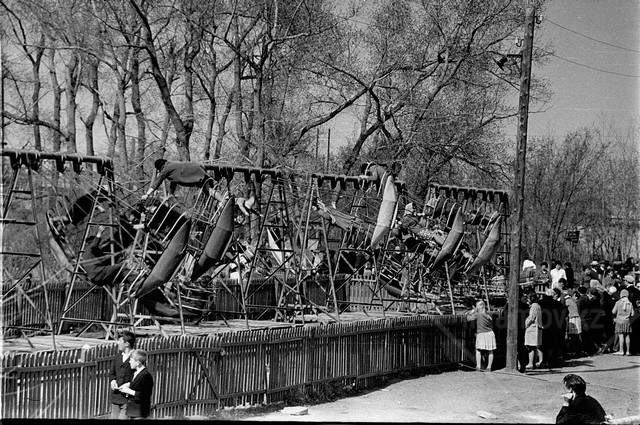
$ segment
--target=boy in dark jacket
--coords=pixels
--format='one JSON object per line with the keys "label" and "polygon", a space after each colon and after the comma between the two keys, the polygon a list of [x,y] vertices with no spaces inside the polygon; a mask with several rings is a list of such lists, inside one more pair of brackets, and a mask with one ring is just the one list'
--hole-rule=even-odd
{"label": "boy in dark jacket", "polygon": [[145,351],[141,350],[134,350],[131,354],[129,361],[130,368],[135,371],[131,380],[120,387],[120,391],[126,394],[128,399],[126,413],[127,417],[132,419],[147,418],[150,414],[151,398],[154,382],[151,374],[146,367],[147,355]]}
{"label": "boy in dark jacket", "polygon": [[556,424],[599,424],[605,421],[605,411],[597,400],[592,397],[585,394],[586,388],[586,383],[579,375],[569,374],[563,378],[563,383],[566,391],[563,395],[563,405],[556,418]]}
{"label": "boy in dark jacket", "polygon": [[130,355],[135,346],[136,337],[131,331],[123,331],[117,341],[119,352],[114,358],[109,375],[111,392],[110,399],[112,407],[111,412],[111,419],[127,419],[126,412],[127,399],[125,395],[119,391],[119,387],[124,384],[131,381],[134,372],[131,368],[129,362]]}

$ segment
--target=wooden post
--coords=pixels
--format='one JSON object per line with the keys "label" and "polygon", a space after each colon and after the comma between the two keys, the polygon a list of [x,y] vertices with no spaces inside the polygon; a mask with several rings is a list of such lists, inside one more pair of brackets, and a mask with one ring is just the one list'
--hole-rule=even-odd
{"label": "wooden post", "polygon": [[0,39],[0,148],[5,148],[5,126],[4,113],[4,99],[5,95],[4,80],[4,73],[3,52],[3,41],[4,40]]}
{"label": "wooden post", "polygon": [[526,8],[525,23],[525,32],[521,62],[521,82],[519,104],[519,122],[517,134],[517,143],[514,167],[513,198],[511,220],[510,272],[510,284],[508,290],[508,312],[506,368],[510,370],[517,370],[517,349],[519,281],[521,266],[521,235],[523,215],[527,134],[532,55],[535,20],[535,7],[532,0],[528,0]]}

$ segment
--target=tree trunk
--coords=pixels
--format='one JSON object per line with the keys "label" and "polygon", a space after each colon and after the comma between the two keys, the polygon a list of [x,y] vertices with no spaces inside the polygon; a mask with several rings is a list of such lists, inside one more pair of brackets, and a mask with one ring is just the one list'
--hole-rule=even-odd
{"label": "tree trunk", "polygon": [[200,40],[199,33],[193,29],[193,25],[189,25],[189,30],[191,43],[186,48],[184,59],[184,84],[185,106],[185,115],[182,121],[185,133],[185,146],[189,151],[189,142],[193,131],[194,125],[193,86],[193,62],[200,50]]}
{"label": "tree trunk", "polygon": [[123,78],[118,81],[118,85],[116,93],[116,99],[119,112],[117,122],[117,136],[118,144],[120,148],[122,164],[125,166],[125,169],[129,169],[130,165],[126,135],[125,131],[127,118],[126,115],[126,106],[125,97],[126,83]]}
{"label": "tree trunk", "polygon": [[41,87],[40,70],[43,55],[45,51],[44,46],[44,36],[41,36],[40,40],[40,44],[36,50],[32,66],[33,87],[32,100],[32,113],[31,117],[34,123],[33,125],[34,139],[34,146],[35,150],[40,151],[42,150],[42,144],[41,131],[40,126],[36,123],[40,120],[39,113],[39,104]]}
{"label": "tree trunk", "polygon": [[[241,82],[243,71],[241,55],[235,54],[233,65],[234,86],[235,106],[235,121],[236,133],[239,143],[238,149],[241,155],[245,158],[249,158],[249,144],[244,133],[243,118],[243,110],[242,87]],[[234,40],[234,44],[239,51],[241,48],[241,43],[238,22],[238,17],[236,13],[233,18]]]}
{"label": "tree trunk", "polygon": [[86,135],[85,135],[86,151],[87,155],[91,156],[95,155],[93,129],[100,105],[99,89],[98,60],[92,60],[89,65],[89,85],[92,96],[92,105],[91,110],[84,123]]}
{"label": "tree trunk", "polygon": [[131,88],[132,92],[131,97],[131,101],[137,123],[137,141],[134,145],[138,148],[134,151],[135,154],[134,161],[136,169],[136,180],[139,182],[144,180],[143,162],[145,158],[146,142],[146,125],[144,113],[142,109],[141,104],[139,69],[138,51],[136,50],[133,54],[131,70]]}
{"label": "tree trunk", "polygon": [[[61,129],[61,91],[57,76],[55,65],[55,56],[56,52],[53,48],[48,51],[49,72],[51,83],[52,100],[53,104],[52,111],[52,122],[55,128]],[[53,152],[60,152],[62,143],[61,133],[57,131],[50,131]],[[53,187],[59,187],[59,173],[54,171],[52,175],[51,183]],[[52,209],[56,207],[56,197],[52,195],[49,199],[49,208]],[[51,39],[49,44],[53,44]]]}
{"label": "tree trunk", "polygon": [[[61,91],[57,76],[55,64],[55,56],[56,52],[55,49],[50,49],[48,54],[49,66],[49,72],[50,76],[53,101],[53,112],[52,120],[54,127],[61,129]],[[52,147],[53,152],[60,152],[62,143],[61,134],[55,131],[51,131]]]}
{"label": "tree trunk", "polygon": [[66,126],[67,140],[67,152],[72,153],[77,153],[76,134],[76,112],[77,108],[76,99],[77,87],[78,79],[79,63],[77,55],[73,54],[71,57],[70,61],[66,66],[65,80],[66,110],[66,114],[67,122]]}
{"label": "tree trunk", "polygon": [[255,75],[253,95],[253,120],[251,141],[253,145],[257,147],[256,163],[258,167],[263,167],[265,160],[265,147],[264,114],[262,106],[262,98],[263,74],[261,70],[258,70]]}
{"label": "tree trunk", "polygon": [[228,98],[226,103],[225,110],[223,114],[218,122],[218,133],[216,139],[215,149],[214,154],[214,159],[219,159],[221,155],[221,151],[223,143],[224,138],[226,134],[226,123],[230,114],[234,99],[234,95],[235,94],[231,93]]}
{"label": "tree trunk", "polygon": [[113,158],[114,162],[117,162],[116,153],[116,149],[117,141],[118,137],[117,124],[119,120],[120,108],[119,104],[116,102],[113,106],[113,112],[111,118],[111,124],[109,130],[109,143],[107,155],[112,158]]}
{"label": "tree trunk", "polygon": [[203,156],[205,161],[209,161],[211,157],[211,143],[212,139],[213,129],[215,118],[215,101],[211,100],[209,104],[208,114],[204,142],[204,151]]}

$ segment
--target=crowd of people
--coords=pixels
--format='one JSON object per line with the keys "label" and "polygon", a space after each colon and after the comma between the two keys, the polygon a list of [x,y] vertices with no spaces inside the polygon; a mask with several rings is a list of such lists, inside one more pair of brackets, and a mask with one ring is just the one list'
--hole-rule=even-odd
{"label": "crowd of people", "polygon": [[[520,283],[518,347],[518,367],[521,372],[544,367],[560,367],[566,359],[603,354],[635,355],[640,353],[640,319],[640,291],[637,286],[640,275],[638,264],[632,257],[625,262],[612,263],[594,261],[584,266],[581,274],[575,275],[570,263],[553,261],[551,269],[545,261],[537,266],[529,258],[523,263],[524,283]],[[488,321],[484,305],[481,300],[469,314],[469,319],[477,321],[477,338],[476,347],[478,359],[485,358],[492,349],[486,339],[488,331],[492,329],[492,322]],[[481,370],[481,364],[479,359],[476,367]]]}
{"label": "crowd of people", "polygon": [[[639,340],[640,291],[637,287],[640,274],[638,263],[631,257],[625,262],[602,262],[594,261],[584,266],[581,274],[575,275],[570,263],[553,260],[551,269],[545,261],[538,266],[528,258],[523,264],[524,282],[520,285],[518,345],[518,368],[521,373],[540,368],[561,367],[564,361],[570,358],[607,354],[628,356],[640,353]],[[606,420],[604,410],[596,400],[585,394],[586,384],[582,378],[570,373],[563,380],[564,390],[562,407],[556,418],[556,423],[601,423]],[[491,370],[496,346],[492,317],[487,311],[484,301],[478,301],[473,309],[467,313],[469,320],[476,321],[476,370]]]}
{"label": "crowd of people", "polygon": [[519,309],[521,313],[521,327],[523,338],[520,348],[519,362],[521,370],[552,366],[561,366],[564,359],[581,356],[605,354],[630,355],[639,353],[638,338],[633,338],[634,331],[638,334],[638,322],[633,318],[640,313],[640,291],[637,286],[639,276],[638,265],[632,257],[623,262],[594,261],[584,266],[581,274],[575,274],[569,262],[553,261],[551,269],[545,261],[537,267],[530,261],[524,264],[524,273],[534,278],[521,285],[522,293]]}

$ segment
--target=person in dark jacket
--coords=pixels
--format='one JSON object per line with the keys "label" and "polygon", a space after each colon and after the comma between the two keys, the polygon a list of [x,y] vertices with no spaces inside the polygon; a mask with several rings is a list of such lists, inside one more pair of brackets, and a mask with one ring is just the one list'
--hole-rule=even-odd
{"label": "person in dark jacket", "polygon": [[95,236],[87,239],[88,244],[83,255],[83,267],[90,281],[97,286],[117,286],[124,282],[131,284],[135,281],[135,275],[126,265],[124,261],[121,261],[111,264],[111,254],[104,250],[102,242],[102,236],[105,229],[104,226],[100,226]]}
{"label": "person in dark jacket", "polygon": [[527,348],[525,345],[526,320],[529,314],[529,305],[524,299],[527,295],[523,295],[518,301],[518,323],[517,346],[518,371],[522,373],[526,372],[526,366],[529,361],[529,356]]}
{"label": "person in dark jacket", "polygon": [[147,355],[145,351],[137,349],[132,352],[129,361],[130,368],[134,371],[131,381],[124,384],[120,387],[120,391],[126,394],[128,399],[126,411],[127,417],[132,419],[147,418],[150,414],[151,402],[151,398],[154,382],[151,374],[146,367]]}
{"label": "person in dark jacket", "polygon": [[177,186],[194,187],[200,187],[202,191],[220,202],[224,202],[224,196],[214,189],[213,179],[206,171],[202,165],[194,162],[186,162],[168,161],[164,159],[158,159],[154,162],[154,166],[158,172],[146,194],[142,196],[142,200],[147,199],[152,193],[156,191],[165,180],[169,181],[169,195],[173,195]]}
{"label": "person in dark jacket", "polygon": [[597,288],[593,287],[588,290],[587,295],[589,299],[588,304],[588,315],[584,318],[588,321],[587,331],[590,344],[586,347],[586,351],[590,354],[602,353],[604,345],[603,338],[605,325],[604,315],[604,311],[602,307],[602,303],[601,296]]}
{"label": "person in dark jacket", "polygon": [[76,226],[91,214],[92,210],[94,207],[100,211],[105,211],[99,204],[110,200],[109,195],[109,190],[105,187],[98,188],[77,198],[66,213],[65,215],[57,216],[53,217],[48,214],[47,217],[52,226],[52,230],[60,234],[64,234],[64,228],[70,224]]}
{"label": "person in dark jacket", "polygon": [[[542,350],[545,361],[541,366],[554,366],[559,364],[562,354],[561,349],[564,344],[564,323],[566,315],[564,312],[564,306],[555,299],[555,291],[552,289],[547,289],[544,296],[542,296],[539,302],[542,312]],[[559,341],[562,337],[562,342]]]}
{"label": "person in dark jacket", "polygon": [[581,319],[582,333],[582,343],[580,348],[581,354],[583,353],[586,355],[592,354],[588,350],[594,345],[590,337],[589,328],[589,324],[591,319],[591,315],[589,307],[589,298],[587,295],[587,290],[584,286],[580,286],[578,289],[579,296],[576,302]]}
{"label": "person in dark jacket", "polygon": [[126,412],[127,400],[126,395],[120,392],[119,387],[128,382],[133,378],[133,371],[130,366],[129,361],[130,356],[135,346],[136,339],[135,334],[129,331],[123,331],[117,341],[119,352],[114,358],[109,374],[111,394],[110,393],[111,409],[111,419],[127,419]]}
{"label": "person in dark jacket", "polygon": [[568,289],[573,289],[575,285],[575,275],[574,271],[570,262],[565,262],[565,268],[564,266],[566,277],[567,282],[566,287]]}
{"label": "person in dark jacket", "polygon": [[556,418],[556,424],[599,424],[605,421],[606,413],[598,401],[592,397],[585,394],[586,388],[586,383],[580,376],[573,374],[568,374],[563,379],[565,391],[563,395],[563,405]]}

